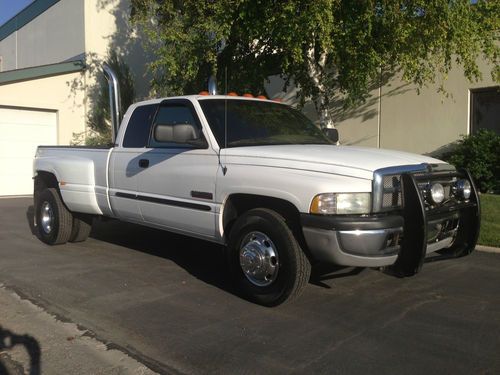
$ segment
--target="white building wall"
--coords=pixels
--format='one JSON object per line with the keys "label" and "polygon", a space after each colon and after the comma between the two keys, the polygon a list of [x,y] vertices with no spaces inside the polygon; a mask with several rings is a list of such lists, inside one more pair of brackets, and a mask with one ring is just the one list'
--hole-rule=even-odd
{"label": "white building wall", "polygon": [[85,131],[85,109],[83,103],[84,94],[81,92],[72,92],[68,84],[75,79],[81,79],[81,73],[70,73],[51,77],[8,84],[4,85],[0,85],[0,107],[14,107],[22,109],[37,109],[57,112],[58,121],[57,128],[57,143],[63,145],[69,145],[73,137],[73,133],[76,133]]}

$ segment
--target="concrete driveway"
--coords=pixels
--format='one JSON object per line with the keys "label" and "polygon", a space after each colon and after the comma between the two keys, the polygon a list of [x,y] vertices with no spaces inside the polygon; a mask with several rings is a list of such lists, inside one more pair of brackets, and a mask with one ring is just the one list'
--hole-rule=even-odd
{"label": "concrete driveway", "polygon": [[351,374],[480,374],[500,374],[500,255],[478,252],[461,259],[426,262],[422,272],[414,278],[400,279],[369,269],[315,267],[311,281],[303,295],[296,303],[271,309],[252,304],[239,297],[228,282],[221,248],[212,244],[117,221],[97,222],[89,240],[82,243],[51,247],[42,244],[31,232],[32,208],[31,198],[0,199],[0,283],[62,320],[75,323],[109,347],[120,349],[158,373],[272,374],[295,373],[322,374],[342,373]]}

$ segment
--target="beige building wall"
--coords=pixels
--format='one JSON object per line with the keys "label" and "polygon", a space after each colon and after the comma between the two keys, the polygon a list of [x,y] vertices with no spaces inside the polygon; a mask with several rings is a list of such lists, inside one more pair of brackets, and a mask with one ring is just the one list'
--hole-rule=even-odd
{"label": "beige building wall", "polygon": [[62,145],[66,145],[70,144],[74,133],[85,131],[85,112],[83,104],[83,92],[73,92],[68,84],[75,79],[80,79],[81,73],[73,73],[44,78],[3,85],[0,85],[0,106],[16,107],[27,109],[33,109],[52,110],[57,112],[58,116],[57,131],[58,144]]}
{"label": "beige building wall", "polygon": [[452,70],[444,84],[448,97],[438,92],[438,84],[421,89],[419,94],[416,87],[403,81],[397,77],[392,79],[380,89],[373,90],[370,97],[364,105],[348,111],[337,110],[334,116],[335,122],[339,132],[342,144],[357,145],[394,149],[423,154],[439,154],[446,149],[446,146],[454,142],[463,135],[469,134],[470,108],[470,91],[479,88],[484,88],[498,86],[491,78],[491,68],[482,63],[480,67],[484,78],[479,82],[470,83],[464,76],[461,68],[456,68]]}
{"label": "beige building wall", "polygon": [[16,33],[13,33],[6,38],[0,41],[0,55],[1,61],[0,72],[4,71],[15,70],[17,65],[17,56]]}
{"label": "beige building wall", "polygon": [[4,71],[57,63],[74,60],[81,59],[84,52],[83,5],[85,0],[64,0],[58,2],[6,38],[0,41],[0,54],[2,58]]}

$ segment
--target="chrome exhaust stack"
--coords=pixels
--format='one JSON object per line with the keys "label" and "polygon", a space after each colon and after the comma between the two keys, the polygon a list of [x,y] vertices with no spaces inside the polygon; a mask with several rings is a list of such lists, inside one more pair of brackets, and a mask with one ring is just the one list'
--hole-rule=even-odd
{"label": "chrome exhaust stack", "polygon": [[102,68],[105,77],[108,83],[109,92],[110,112],[112,131],[112,144],[115,145],[121,118],[120,112],[121,108],[120,97],[120,91],[119,82],[117,77],[115,73],[107,63],[104,63]]}

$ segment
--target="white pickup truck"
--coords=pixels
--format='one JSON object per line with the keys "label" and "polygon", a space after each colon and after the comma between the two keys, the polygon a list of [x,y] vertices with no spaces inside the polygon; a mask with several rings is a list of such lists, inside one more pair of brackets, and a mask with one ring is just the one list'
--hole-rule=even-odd
{"label": "white pickup truck", "polygon": [[399,276],[411,276],[419,271],[427,254],[438,251],[455,256],[467,255],[475,248],[480,226],[479,197],[469,173],[430,157],[388,150],[338,146],[303,115],[289,106],[266,99],[216,95],[193,95],[140,102],[131,106],[125,114],[113,147],[103,148],[52,146],[39,146],[34,162],[35,219],[40,239],[50,245],[86,240],[94,217],[104,216],[175,232],[226,245],[231,272],[235,281],[252,301],[265,305],[276,305],[296,297],[308,282],[312,261],[329,262],[344,266],[382,267]]}

